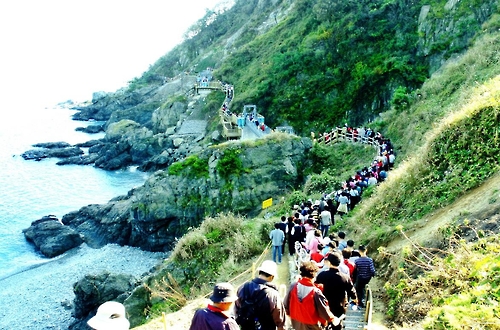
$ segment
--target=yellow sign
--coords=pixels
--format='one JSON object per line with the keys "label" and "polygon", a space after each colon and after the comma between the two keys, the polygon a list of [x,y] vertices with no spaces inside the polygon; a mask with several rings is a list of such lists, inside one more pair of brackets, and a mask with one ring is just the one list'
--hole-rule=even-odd
{"label": "yellow sign", "polygon": [[270,198],[268,199],[263,201],[262,204],[262,208],[265,209],[271,206],[272,206],[273,200],[272,202],[272,198]]}

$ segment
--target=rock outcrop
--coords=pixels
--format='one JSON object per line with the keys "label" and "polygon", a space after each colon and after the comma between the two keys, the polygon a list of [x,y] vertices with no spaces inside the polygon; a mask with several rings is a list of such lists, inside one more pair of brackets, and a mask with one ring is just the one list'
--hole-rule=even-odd
{"label": "rock outcrop", "polygon": [[118,274],[113,274],[106,272],[100,274],[90,275],[86,275],[80,280],[73,285],[73,290],[75,294],[73,313],[74,317],[79,320],[70,326],[71,330],[88,329],[86,322],[94,315],[97,308],[104,302],[113,300],[123,302],[127,295],[137,286],[138,282],[133,276]]}
{"label": "rock outcrop", "polygon": [[62,158],[77,157],[85,153],[79,147],[75,147],[65,142],[48,142],[46,143],[40,143],[33,145],[36,149],[29,150],[25,152],[21,155],[25,160],[39,160],[52,157],[57,158]]}
{"label": "rock outcrop", "polygon": [[189,159],[191,163],[185,167],[179,162],[182,172],[171,174],[166,171],[158,171],[151,176],[144,185],[129,192],[127,196],[116,198],[103,205],[90,205],[65,215],[61,222],[79,232],[88,246],[97,247],[110,243],[140,247],[149,251],[165,251],[170,249],[177,238],[182,236],[189,227],[198,226],[206,215],[224,211],[248,214],[259,211],[263,200],[283,195],[287,190],[297,186],[303,179],[302,169],[307,162],[308,151],[312,146],[312,141],[307,138],[300,138],[284,134],[276,134],[266,139],[245,144],[242,142],[225,144],[205,150]]}
{"label": "rock outcrop", "polygon": [[[34,145],[37,149],[27,151],[21,155],[25,160],[40,160],[51,157],[62,158],[56,164],[61,165],[73,164],[82,165],[92,165],[107,170],[115,170],[134,165],[144,171],[153,171],[165,168],[174,162],[205,147],[198,144],[206,134],[206,124],[205,120],[198,120],[205,125],[197,125],[197,132],[180,133],[184,122],[198,106],[199,95],[190,100],[189,104],[185,94],[194,86],[195,78],[190,76],[183,76],[160,86],[153,86],[133,90],[120,90],[115,93],[94,93],[91,105],[72,108],[80,111],[72,117],[76,120],[90,120],[105,121],[105,124],[91,125],[76,130],[92,133],[106,132],[105,137],[101,139],[78,144],[74,146],[64,142],[51,142]],[[81,148],[88,148],[88,152],[84,152]]]}
{"label": "rock outcrop", "polygon": [[103,125],[89,125],[86,127],[80,127],[76,128],[76,131],[79,131],[84,132],[90,134],[94,134],[102,132],[104,132],[104,128]]}
{"label": "rock outcrop", "polygon": [[54,216],[44,216],[44,217],[33,222],[29,228],[22,230],[27,240],[32,242],[40,251],[44,255],[50,258],[57,256],[83,243],[83,241],[78,232],[67,226],[65,226]]}

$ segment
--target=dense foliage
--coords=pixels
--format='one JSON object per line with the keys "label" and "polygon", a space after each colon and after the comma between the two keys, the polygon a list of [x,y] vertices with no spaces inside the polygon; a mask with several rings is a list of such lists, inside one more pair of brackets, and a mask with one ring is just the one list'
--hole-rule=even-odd
{"label": "dense foliage", "polygon": [[[406,17],[416,17],[420,8],[415,5],[404,6],[395,1],[388,3],[384,1],[303,1],[296,1],[296,10],[264,36],[258,37],[242,47],[225,61],[217,73],[223,80],[232,81],[241,92],[235,97],[235,104],[240,106],[250,98],[273,124],[290,123],[296,131],[304,133],[314,127],[325,129],[349,120],[351,124],[359,124],[373,117],[387,107],[394,87],[401,85],[412,88],[419,86],[427,76],[428,68],[423,57],[417,55],[417,33],[416,20],[407,20]],[[239,70],[244,65],[245,71]]]}

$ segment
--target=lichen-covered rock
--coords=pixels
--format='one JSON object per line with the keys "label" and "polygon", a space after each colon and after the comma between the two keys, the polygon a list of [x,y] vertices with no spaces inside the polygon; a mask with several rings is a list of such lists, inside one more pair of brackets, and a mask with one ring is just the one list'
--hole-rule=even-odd
{"label": "lichen-covered rock", "polygon": [[105,272],[100,274],[94,274],[86,275],[80,280],[73,285],[73,290],[75,294],[73,316],[78,319],[86,318],[89,314],[97,309],[99,305],[107,301],[116,300],[126,293],[130,293],[138,283],[134,276],[121,274],[112,274],[108,272]]}

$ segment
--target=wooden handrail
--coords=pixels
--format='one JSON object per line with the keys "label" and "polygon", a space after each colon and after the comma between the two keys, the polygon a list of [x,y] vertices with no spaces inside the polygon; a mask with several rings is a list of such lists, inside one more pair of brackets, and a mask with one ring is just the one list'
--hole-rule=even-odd
{"label": "wooden handrail", "polygon": [[372,291],[369,285],[367,285],[366,288],[366,302],[365,307],[366,305],[365,316],[365,320],[366,324],[365,329],[369,329],[372,322],[373,306],[373,298]]}

